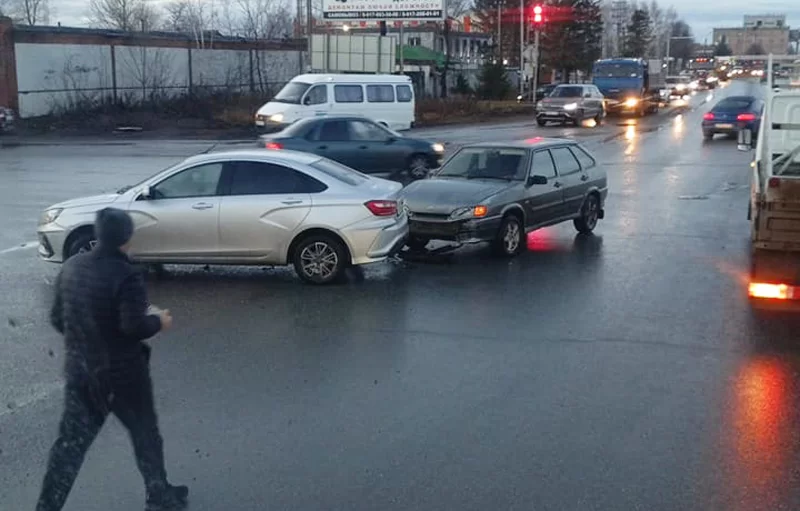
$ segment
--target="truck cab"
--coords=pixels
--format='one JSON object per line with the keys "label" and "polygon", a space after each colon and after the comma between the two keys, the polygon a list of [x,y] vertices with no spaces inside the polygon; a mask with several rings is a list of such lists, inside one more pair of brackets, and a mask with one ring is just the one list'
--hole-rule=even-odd
{"label": "truck cab", "polygon": [[631,58],[598,59],[593,65],[592,82],[604,95],[606,102],[606,110],[610,113],[644,115],[657,112],[661,101],[660,96],[660,87],[654,77],[661,77],[661,70],[659,65],[652,69],[647,60]]}

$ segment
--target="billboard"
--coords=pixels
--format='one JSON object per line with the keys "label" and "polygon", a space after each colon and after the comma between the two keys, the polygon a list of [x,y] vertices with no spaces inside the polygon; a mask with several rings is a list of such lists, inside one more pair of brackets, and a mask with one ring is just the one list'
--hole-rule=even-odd
{"label": "billboard", "polygon": [[336,20],[340,21],[357,20],[363,21],[368,20],[422,20],[443,20],[445,12],[445,0],[323,0],[322,4],[323,10],[323,18],[331,21]]}

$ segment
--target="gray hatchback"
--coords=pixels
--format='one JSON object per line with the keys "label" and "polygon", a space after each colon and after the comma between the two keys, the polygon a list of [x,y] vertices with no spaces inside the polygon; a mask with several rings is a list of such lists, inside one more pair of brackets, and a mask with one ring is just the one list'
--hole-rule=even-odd
{"label": "gray hatchback", "polygon": [[431,178],[412,183],[401,192],[409,220],[409,248],[422,249],[433,239],[464,243],[490,242],[499,254],[512,257],[524,250],[527,232],[572,219],[578,232],[591,233],[603,215],[608,190],[606,173],[593,156],[579,144],[571,140],[536,138],[512,143],[489,143],[464,146],[447,160]]}

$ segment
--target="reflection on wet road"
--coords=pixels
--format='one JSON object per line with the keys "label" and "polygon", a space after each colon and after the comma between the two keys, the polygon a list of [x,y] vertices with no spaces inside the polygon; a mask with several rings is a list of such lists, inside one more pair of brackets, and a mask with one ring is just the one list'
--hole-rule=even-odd
{"label": "reflection on wet road", "polygon": [[[578,236],[570,223],[531,233],[526,254],[511,261],[497,260],[481,247],[467,247],[444,256],[387,262],[353,273],[346,284],[322,289],[301,285],[290,270],[279,268],[174,268],[165,279],[149,279],[153,303],[173,309],[177,328],[154,341],[154,374],[172,477],[191,484],[192,509],[482,510],[521,509],[552,510],[590,509],[771,510],[800,508],[800,483],[797,470],[800,387],[800,353],[796,345],[800,321],[789,316],[757,317],[750,312],[742,279],[748,265],[748,155],[737,152],[734,140],[703,142],[699,120],[717,98],[749,87],[740,83],[716,92],[711,103],[695,97],[691,112],[599,127],[586,142],[610,175],[607,215],[593,236]],[[0,253],[0,433],[0,501],[10,509],[32,508],[59,411],[60,344],[44,320],[56,268],[37,262],[31,248]],[[1,187],[0,250],[30,240],[38,210],[50,202],[124,184],[182,157],[189,147],[164,143],[152,147],[22,148],[0,152],[0,164],[14,188]],[[67,510],[140,510],[142,491],[122,428],[110,425],[93,448]],[[517,138],[576,129],[501,126],[490,130],[458,127],[436,133],[465,141],[485,140],[492,132]]]}

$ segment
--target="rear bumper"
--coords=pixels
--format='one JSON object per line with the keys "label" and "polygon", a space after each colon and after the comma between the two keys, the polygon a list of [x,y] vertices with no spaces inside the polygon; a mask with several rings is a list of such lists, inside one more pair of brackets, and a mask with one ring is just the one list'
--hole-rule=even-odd
{"label": "rear bumper", "polygon": [[400,251],[404,246],[409,234],[409,224],[406,214],[396,218],[392,224],[383,227],[375,232],[372,242],[366,252],[361,254],[357,253],[353,253],[353,264],[357,265],[378,262],[387,258]]}
{"label": "rear bumper", "polygon": [[757,127],[756,123],[735,121],[726,123],[724,122],[704,122],[702,124],[702,128],[704,132],[719,133],[731,133],[729,134],[737,133],[741,130],[745,129],[749,129],[755,133],[757,132]]}
{"label": "rear bumper", "polygon": [[430,221],[411,219],[409,223],[409,236],[421,239],[451,241],[462,243],[480,243],[494,240],[503,218],[499,217],[454,221]]}

